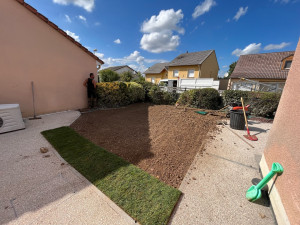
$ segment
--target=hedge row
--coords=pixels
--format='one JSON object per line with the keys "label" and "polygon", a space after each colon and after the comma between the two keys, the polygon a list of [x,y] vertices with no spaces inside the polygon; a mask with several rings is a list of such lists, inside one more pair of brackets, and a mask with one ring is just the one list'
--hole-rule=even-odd
{"label": "hedge row", "polygon": [[127,105],[132,103],[144,101],[145,97],[145,92],[142,86],[143,85],[138,84],[134,82],[102,82],[97,84],[98,106],[105,107],[118,107]]}
{"label": "hedge row", "polygon": [[217,90],[212,88],[205,88],[203,89],[195,89],[186,91],[179,96],[178,103],[179,105],[183,105],[189,107],[199,108],[204,109],[209,109],[216,110],[222,108],[223,105],[222,98]]}
{"label": "hedge row", "polygon": [[230,90],[226,90],[223,94],[224,105],[227,105],[233,103],[239,102],[241,101],[241,97],[243,97],[246,106],[248,103],[251,107],[251,113],[255,115],[256,116],[266,117],[270,118],[274,117],[276,111],[281,97],[281,93],[263,92],[252,92],[246,91]]}
{"label": "hedge row", "polygon": [[221,108],[225,105],[230,105],[239,102],[242,96],[246,104],[251,105],[251,111],[255,116],[259,116],[272,118],[274,115],[277,109],[281,95],[280,93],[253,92],[229,90],[225,91],[221,97],[219,92],[213,88],[195,89],[186,91],[179,96],[180,94],[161,91],[159,87],[149,82],[144,81],[139,83],[133,82],[102,82],[97,84],[98,105],[104,107],[118,107],[127,105],[133,103],[147,101],[156,104],[164,104],[171,105],[177,103],[180,105],[197,108],[217,110]]}

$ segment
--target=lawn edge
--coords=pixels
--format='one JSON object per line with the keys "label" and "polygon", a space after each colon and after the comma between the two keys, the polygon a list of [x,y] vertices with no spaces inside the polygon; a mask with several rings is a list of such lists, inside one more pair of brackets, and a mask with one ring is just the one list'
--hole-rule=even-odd
{"label": "lawn edge", "polygon": [[[98,195],[118,213],[124,217],[126,217],[124,219],[129,222],[135,224],[141,224],[141,222],[137,219],[131,216],[120,206],[116,203],[108,196],[98,188],[92,183],[83,175],[78,171],[62,157],[56,149],[48,140],[44,135],[45,132],[61,128],[66,127],[72,130],[80,136],[89,142],[90,142],[96,146],[99,147],[104,150],[127,162],[126,160],[121,157],[110,152],[100,146],[97,145],[92,142],[86,138],[79,134],[72,128],[69,126],[60,126],[62,127],[52,128],[54,129],[45,130],[40,132],[41,134],[51,146],[53,149],[54,154],[61,160],[67,164],[75,174],[84,179],[84,182],[89,185],[92,185]],[[165,225],[168,225],[172,217],[173,217],[174,211],[177,207],[183,195],[182,191],[167,184],[145,171],[133,164],[128,162],[130,164],[157,180],[161,182],[165,185],[175,189],[179,192],[179,194],[178,198],[171,211],[167,221]]]}

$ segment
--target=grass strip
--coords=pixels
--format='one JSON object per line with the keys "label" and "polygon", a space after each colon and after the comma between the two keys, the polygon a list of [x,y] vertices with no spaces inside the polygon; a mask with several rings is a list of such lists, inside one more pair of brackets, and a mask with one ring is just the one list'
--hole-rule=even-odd
{"label": "grass strip", "polygon": [[43,131],[42,134],[51,144],[65,160],[84,176],[135,220],[142,224],[167,224],[170,216],[181,194],[179,190],[169,186],[142,170],[119,157],[94,144],[77,133],[69,127],[63,127],[52,130]]}

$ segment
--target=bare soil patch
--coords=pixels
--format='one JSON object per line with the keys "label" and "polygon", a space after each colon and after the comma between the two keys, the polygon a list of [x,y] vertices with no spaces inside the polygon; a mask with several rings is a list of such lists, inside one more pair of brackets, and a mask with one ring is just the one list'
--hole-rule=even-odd
{"label": "bare soil patch", "polygon": [[209,138],[211,134],[216,128],[216,121],[223,117],[220,115],[200,115],[191,110],[178,109],[173,106],[161,105],[152,105],[143,103],[128,106],[125,108],[106,110],[101,110],[83,114],[70,126],[80,134],[96,144],[134,164],[166,183],[178,189],[193,160],[197,152],[202,150],[200,148],[205,139]]}

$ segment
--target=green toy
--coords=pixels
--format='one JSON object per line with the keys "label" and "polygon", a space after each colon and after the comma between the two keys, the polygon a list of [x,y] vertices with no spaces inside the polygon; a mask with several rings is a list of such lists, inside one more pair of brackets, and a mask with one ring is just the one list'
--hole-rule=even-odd
{"label": "green toy", "polygon": [[251,186],[246,193],[246,197],[249,201],[253,201],[252,202],[261,198],[261,190],[272,178],[272,177],[278,173],[282,174],[284,170],[281,164],[280,164],[276,162],[272,164],[272,168],[270,172],[255,186],[256,185]]}
{"label": "green toy", "polygon": [[200,111],[194,111],[197,113],[202,115],[206,115],[207,113],[208,112]]}

